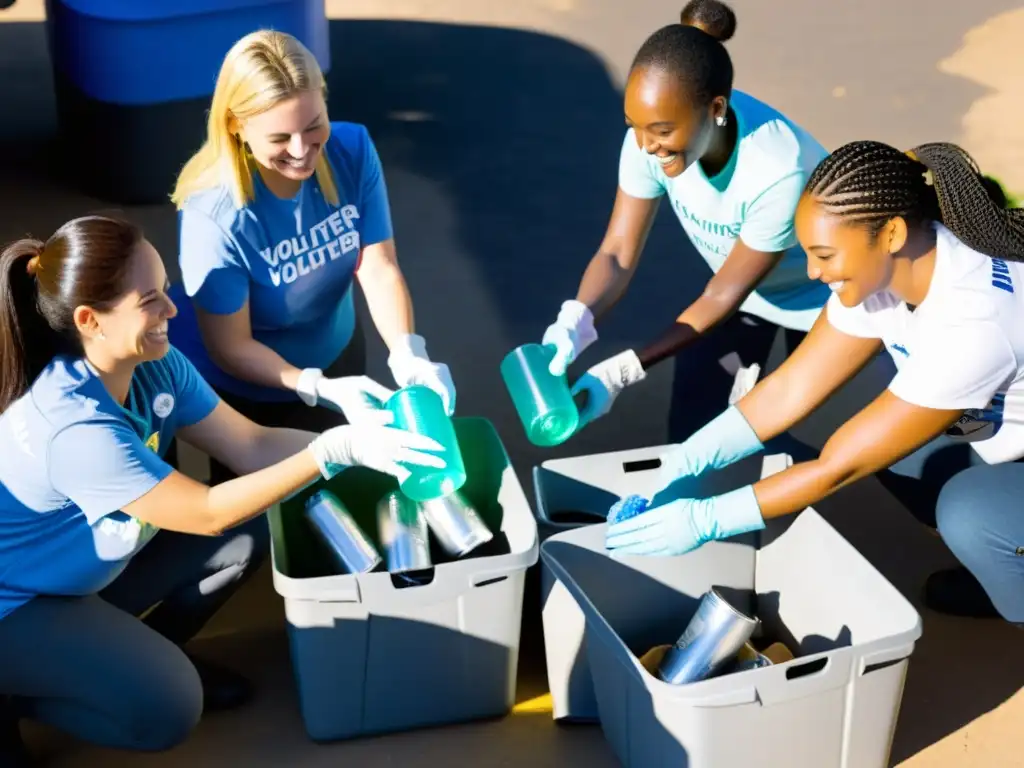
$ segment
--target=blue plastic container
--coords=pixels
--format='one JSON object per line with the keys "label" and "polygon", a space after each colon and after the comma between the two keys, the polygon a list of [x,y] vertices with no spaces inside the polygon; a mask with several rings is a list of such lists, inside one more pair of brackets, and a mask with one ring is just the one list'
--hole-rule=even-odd
{"label": "blue plastic container", "polygon": [[[269,27],[293,35],[312,51],[325,73],[330,69],[329,35],[323,0],[46,0],[47,28],[57,99],[58,118],[65,163],[87,195],[126,204],[166,202],[182,165],[205,139],[206,115],[220,66],[227,51],[241,36]],[[97,151],[96,147],[115,147],[114,151]]]}

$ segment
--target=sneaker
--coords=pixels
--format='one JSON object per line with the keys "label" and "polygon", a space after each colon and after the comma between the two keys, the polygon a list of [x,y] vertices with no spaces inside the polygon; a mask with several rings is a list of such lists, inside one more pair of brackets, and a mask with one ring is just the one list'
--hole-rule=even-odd
{"label": "sneaker", "polygon": [[998,612],[980,583],[966,567],[960,567],[939,571],[931,574],[926,581],[924,593],[924,602],[927,607],[939,613],[955,616],[974,618],[1002,618]]}
{"label": "sneaker", "polygon": [[190,660],[196,668],[200,678],[204,695],[204,711],[208,712],[234,709],[248,702],[252,696],[252,686],[249,680],[237,672],[208,661],[189,655]]}

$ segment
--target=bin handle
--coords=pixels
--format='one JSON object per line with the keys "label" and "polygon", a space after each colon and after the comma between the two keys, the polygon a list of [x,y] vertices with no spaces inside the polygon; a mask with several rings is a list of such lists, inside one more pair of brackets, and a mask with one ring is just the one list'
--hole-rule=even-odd
{"label": "bin handle", "polygon": [[631,474],[639,472],[645,472],[659,469],[663,465],[660,457],[662,452],[660,449],[658,454],[652,458],[636,459],[622,462],[622,470],[624,474]]}
{"label": "bin handle", "polygon": [[758,696],[763,705],[769,706],[838,688],[849,683],[853,659],[852,648],[846,647],[787,662],[783,664],[759,669],[753,671],[759,678],[757,685]]}

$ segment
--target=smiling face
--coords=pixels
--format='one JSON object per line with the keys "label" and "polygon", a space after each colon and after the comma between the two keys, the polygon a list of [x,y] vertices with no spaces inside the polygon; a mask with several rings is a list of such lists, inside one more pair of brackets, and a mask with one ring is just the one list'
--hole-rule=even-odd
{"label": "smiling face", "polygon": [[160,359],[169,352],[168,321],[177,315],[177,308],[167,295],[168,279],[161,259],[155,248],[147,240],[141,240],[132,252],[125,280],[125,291],[120,297],[103,310],[82,306],[75,308],[74,319],[86,347],[103,358],[121,363],[138,363]]}
{"label": "smiling face", "polygon": [[317,90],[300,92],[265,111],[247,118],[237,126],[238,133],[247,144],[255,160],[264,168],[290,181],[301,182],[311,177],[331,132],[323,94]]}
{"label": "smiling face", "polygon": [[716,118],[727,115],[727,104],[724,98],[716,96],[708,106],[696,107],[675,78],[661,70],[637,66],[630,74],[625,91],[625,108],[626,122],[635,132],[638,144],[644,151],[657,157],[666,176],[677,177],[706,154],[714,136]]}
{"label": "smiling face", "polygon": [[898,253],[907,240],[907,229],[903,218],[896,217],[888,221],[875,236],[867,227],[855,222],[848,222],[829,212],[817,201],[805,193],[798,203],[794,221],[797,237],[808,259],[808,278],[826,283],[844,306],[852,307],[861,303],[869,296],[888,287],[892,280],[894,267],[893,254]]}

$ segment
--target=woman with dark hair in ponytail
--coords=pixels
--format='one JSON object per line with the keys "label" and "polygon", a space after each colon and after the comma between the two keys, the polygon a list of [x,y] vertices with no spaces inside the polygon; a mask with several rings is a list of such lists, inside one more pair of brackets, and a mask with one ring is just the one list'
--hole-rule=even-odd
{"label": "woman with dark hair in ponytail", "polygon": [[[399,461],[444,466],[436,443],[404,431],[374,424],[335,427],[321,434],[258,426],[221,401],[188,361],[167,342],[167,324],[177,311],[167,294],[167,278],[160,256],[135,226],[112,218],[92,216],[71,220],[46,241],[20,240],[0,253],[0,654],[0,766],[29,765],[18,731],[18,718],[36,718],[97,744],[135,750],[166,750],[186,738],[203,711],[237,706],[248,697],[248,683],[237,674],[186,654],[182,649],[233,592],[257,568],[268,549],[267,508],[344,465],[362,465],[400,476]],[[162,459],[169,442],[176,437],[217,458],[242,477],[209,487],[177,472]]]}
{"label": "woman with dark hair in ponytail", "polygon": [[640,348],[625,350],[590,367],[574,384],[574,393],[588,393],[580,418],[584,425],[608,413],[620,392],[644,379],[654,365],[676,356],[676,373],[668,432],[673,441],[687,438],[709,417],[727,404],[737,369],[721,362],[734,360],[754,374],[764,366],[778,334],[791,351],[811,327],[828,298],[828,289],[807,277],[804,257],[793,231],[793,213],[808,176],[827,152],[814,138],[777,109],[733,88],[733,65],[725,44],[734,34],[737,23],[733,11],[719,0],[692,0],[683,9],[679,22],[656,30],[639,49],[631,67],[624,94],[626,130],[619,157],[617,194],[605,236],[585,270],[574,299],[564,302],[556,319],[545,331],[542,342],[557,349],[549,369],[558,376],[598,337],[594,326],[624,294],[636,270],[661,200],[666,198],[691,244],[713,273],[698,298],[686,308],[667,307],[678,315],[662,334]]}
{"label": "woman with dark hair in ponytail", "polygon": [[608,527],[608,548],[631,554],[677,554],[709,541],[764,527],[764,519],[797,512],[874,472],[918,518],[937,530],[963,566],[929,576],[924,599],[932,610],[960,616],[999,616],[1024,627],[1024,464],[1024,328],[1024,209],[1006,209],[1003,192],[981,173],[969,155],[954,144],[928,143],[905,153],[877,141],[859,141],[842,146],[821,163],[810,178],[797,209],[795,231],[808,256],[808,273],[832,289],[827,309],[792,356],[748,394],[664,458],[664,486],[732,463],[764,448],[762,443],[804,419],[883,347],[898,369],[887,390],[835,432],[818,457],[734,492],[706,499],[681,498],[673,489],[662,494],[670,500],[633,519]]}

